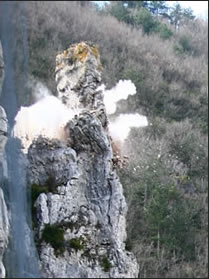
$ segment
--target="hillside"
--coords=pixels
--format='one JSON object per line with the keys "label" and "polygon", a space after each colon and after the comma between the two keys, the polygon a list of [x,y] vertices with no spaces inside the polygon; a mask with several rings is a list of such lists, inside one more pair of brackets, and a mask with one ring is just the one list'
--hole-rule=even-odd
{"label": "hillside", "polygon": [[[13,64],[15,69],[17,106],[34,104],[35,100],[30,82],[31,78],[40,81],[50,89],[57,96],[55,77],[55,59],[57,52],[67,49],[71,44],[83,41],[91,41],[99,46],[102,68],[102,79],[107,88],[112,88],[121,79],[129,79],[135,84],[137,93],[121,101],[113,117],[122,113],[139,113],[147,116],[149,126],[141,128],[133,128],[122,150],[129,158],[127,166],[117,171],[123,185],[128,206],[127,223],[128,238],[125,247],[134,253],[139,263],[139,278],[206,278],[208,258],[207,253],[207,220],[208,146],[207,132],[208,128],[208,27],[206,22],[193,18],[180,22],[178,28],[164,17],[155,16],[163,29],[147,32],[143,24],[142,15],[137,24],[130,22],[142,7],[129,8],[129,18],[124,20],[107,7],[101,10],[89,1],[48,1],[33,1],[27,2],[15,1],[15,15],[11,18],[14,28]],[[146,1],[128,1],[132,2],[148,2]]]}

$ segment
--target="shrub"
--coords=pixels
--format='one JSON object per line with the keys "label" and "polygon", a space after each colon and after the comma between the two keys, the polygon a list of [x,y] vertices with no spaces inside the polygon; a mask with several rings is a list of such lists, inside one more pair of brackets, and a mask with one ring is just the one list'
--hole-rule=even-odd
{"label": "shrub", "polygon": [[161,25],[160,23],[157,29],[157,33],[158,32],[161,38],[165,40],[171,38],[171,37],[173,34],[173,32],[168,28],[166,24],[161,23]]}
{"label": "shrub", "polygon": [[72,248],[77,252],[79,250],[83,250],[84,248],[84,239],[81,237],[77,238],[73,238],[69,240],[69,244],[71,248]]}
{"label": "shrub", "polygon": [[63,230],[62,226],[56,224],[50,225],[51,224],[46,224],[42,234],[42,241],[44,241],[47,243],[48,243],[54,248],[56,257],[57,256],[63,254],[65,250],[65,249],[64,230]]}
{"label": "shrub", "polygon": [[168,129],[166,137],[169,143],[168,148],[168,152],[174,156],[188,168],[188,173],[187,173],[190,178],[206,178],[208,174],[207,138],[203,137],[197,129],[194,129],[192,124],[187,120],[183,122],[179,123],[173,123],[171,127]]}
{"label": "shrub", "polygon": [[190,52],[192,51],[192,47],[190,39],[186,35],[182,35],[184,36],[181,36],[179,40],[179,44],[180,44],[184,52]]}
{"label": "shrub", "polygon": [[108,272],[112,266],[112,265],[108,259],[107,256],[105,256],[100,259],[100,263],[102,267],[105,272]]}
{"label": "shrub", "polygon": [[41,193],[48,193],[49,191],[47,186],[38,185],[36,184],[32,184],[31,187],[31,195],[32,207],[34,203],[38,197]]}
{"label": "shrub", "polygon": [[152,197],[146,209],[146,216],[148,224],[148,229],[152,240],[159,250],[163,244],[173,253],[174,252],[179,259],[182,255],[186,260],[195,260],[195,236],[194,232],[198,229],[200,221],[200,216],[196,207],[197,212],[193,212],[192,205],[192,201],[186,201],[182,199],[179,191],[173,185],[168,185],[165,187],[158,185],[152,192]]}
{"label": "shrub", "polygon": [[32,222],[32,226],[34,230],[37,225],[36,210],[36,209],[34,205],[35,202],[38,197],[41,193],[48,193],[48,187],[35,184],[32,184],[30,189],[31,191],[31,206]]}
{"label": "shrub", "polygon": [[186,35],[182,35],[179,39],[177,44],[174,45],[174,50],[178,55],[191,54],[194,50],[195,52],[195,50],[192,45],[191,39],[187,36]]}
{"label": "shrub", "polygon": [[[132,129],[129,138],[126,143],[126,153],[131,159],[128,166],[119,173],[121,182],[125,188],[124,191],[128,205],[127,224],[127,234],[133,245],[132,250],[141,262],[140,271],[140,278],[145,278],[150,277],[161,278],[170,277],[173,269],[173,277],[181,278],[178,272],[184,269],[184,264],[191,266],[191,272],[197,275],[195,265],[201,270],[202,260],[205,252],[196,252],[204,249],[205,238],[202,234],[207,234],[203,228],[205,223],[204,219],[206,214],[205,205],[202,199],[207,196],[206,189],[203,184],[207,181],[207,172],[205,172],[207,167],[206,154],[206,145],[199,131],[187,120],[179,123],[175,122],[167,123],[165,119],[155,118],[150,118],[148,127],[137,129]],[[205,274],[206,270],[204,266],[200,274]],[[178,261],[178,267],[175,266]]]}
{"label": "shrub", "polygon": [[133,21],[132,17],[130,16],[129,12],[123,5],[120,1],[116,1],[114,4],[114,2],[110,4],[110,14],[115,17],[120,21],[123,21],[127,23],[132,23]]}
{"label": "shrub", "polygon": [[147,9],[143,8],[141,8],[136,16],[135,20],[136,24],[138,24],[142,25],[142,26],[144,33],[149,34],[154,31],[156,31],[156,27],[157,28],[159,23],[158,23]]}
{"label": "shrub", "polygon": [[41,193],[49,193],[47,192],[57,193],[57,186],[60,186],[58,185],[57,185],[53,176],[49,176],[45,183],[42,185],[35,184],[35,183],[31,185],[31,194],[32,206],[36,200]]}

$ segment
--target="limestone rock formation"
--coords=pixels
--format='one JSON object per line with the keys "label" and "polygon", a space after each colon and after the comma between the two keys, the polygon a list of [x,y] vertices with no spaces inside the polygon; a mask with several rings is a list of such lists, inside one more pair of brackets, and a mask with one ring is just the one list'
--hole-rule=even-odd
{"label": "limestone rock formation", "polygon": [[[9,223],[8,212],[7,207],[5,201],[4,194],[1,187],[3,185],[0,185],[0,278],[5,278],[5,270],[4,266],[2,262],[3,256],[8,243],[9,227]],[[4,156],[4,149],[7,139],[7,135],[8,123],[7,119],[6,114],[3,108],[0,105],[0,182],[2,182],[4,176],[8,175],[7,174],[6,160]],[[1,94],[1,90],[4,76],[4,67],[2,51],[1,42],[0,44],[0,92]]]}
{"label": "limestone rock formation", "polygon": [[4,253],[6,249],[8,243],[9,227],[8,211],[6,205],[4,198],[4,195],[2,190],[0,187],[0,278],[5,278],[5,270],[4,266],[2,262]]}
{"label": "limestone rock formation", "polygon": [[56,68],[55,70],[58,96],[62,101],[65,104],[70,108],[74,109],[78,109],[78,112],[85,110],[95,112],[100,119],[104,128],[107,124],[107,117],[105,112],[105,108],[103,100],[103,96],[102,91],[96,91],[97,87],[101,84],[101,71],[102,67],[101,65],[99,52],[97,46],[89,42],[83,42],[71,45],[68,49],[56,55]]}
{"label": "limestone rock formation", "polygon": [[62,142],[56,139],[52,140],[40,137],[30,146],[28,153],[28,183],[32,189],[33,217],[35,236],[40,258],[42,278],[136,278],[138,274],[138,265],[133,254],[125,249],[126,233],[126,219],[127,207],[123,193],[123,188],[113,167],[113,157],[111,145],[107,130],[108,121],[104,106],[102,93],[96,89],[101,80],[100,63],[98,49],[91,43],[83,42],[73,45],[67,50],[57,55],[56,78],[59,98],[71,108],[75,106],[81,109],[79,114],[69,121],[65,128],[68,133],[68,142]]}
{"label": "limestone rock formation", "polygon": [[0,43],[0,95],[1,97],[2,86],[4,78],[4,64],[3,55],[1,41]]}
{"label": "limestone rock formation", "polygon": [[2,161],[3,159],[4,148],[7,140],[7,133],[8,123],[6,114],[4,109],[0,105],[0,161],[3,163]]}
{"label": "limestone rock formation", "polygon": [[[3,163],[3,159],[4,147],[6,143],[7,138],[7,134],[8,124],[7,117],[5,111],[1,105],[0,107],[0,162]],[[1,96],[2,85],[3,87],[4,73],[4,65],[2,49],[1,42],[0,43],[0,94]]]}

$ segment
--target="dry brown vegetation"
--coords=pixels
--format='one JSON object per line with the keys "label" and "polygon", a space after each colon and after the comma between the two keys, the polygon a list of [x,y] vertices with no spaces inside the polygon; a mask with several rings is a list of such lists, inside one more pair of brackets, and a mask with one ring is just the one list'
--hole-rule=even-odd
{"label": "dry brown vegetation", "polygon": [[[148,36],[143,34],[142,30],[137,30],[117,21],[118,20],[109,15],[102,15],[95,13],[95,9],[81,6],[75,1],[54,1],[53,3],[46,1],[32,1],[25,4],[25,14],[28,24],[27,28],[28,36],[29,58],[29,67],[32,73],[40,76],[41,79],[47,78],[47,82],[54,81],[53,73],[55,66],[55,52],[66,48],[72,43],[89,40],[99,45],[104,70],[103,74],[105,83],[110,86],[116,83],[121,76],[130,70],[137,70],[149,85],[153,89],[158,88],[161,83],[165,78],[169,81],[172,76],[172,82],[177,81],[186,86],[196,81],[205,84],[205,70],[207,66],[205,62],[207,58],[207,25],[203,22],[194,22],[189,26],[182,28],[179,33],[168,41],[164,41],[158,35]],[[174,46],[180,37],[185,34],[188,35],[192,48],[196,51],[197,59],[189,55],[177,56],[174,50]],[[17,13],[16,20],[20,19]],[[56,88],[51,85],[50,88]]]}
{"label": "dry brown vegetation", "polygon": [[[164,40],[157,34],[145,35],[140,27],[135,28],[119,21],[110,15],[97,11],[89,2],[84,4],[79,1],[27,1],[14,3],[16,13],[13,18],[16,30],[14,53],[16,72],[19,82],[17,93],[19,104],[28,104],[32,102],[30,90],[27,94],[22,95],[22,72],[25,64],[25,52],[23,52],[23,29],[27,37],[27,52],[28,58],[27,65],[29,74],[42,81],[56,94],[56,88],[54,71],[56,52],[68,48],[70,44],[82,41],[91,41],[99,46],[103,71],[103,81],[109,88],[116,84],[119,79],[130,79],[136,84],[137,94],[120,103],[117,112],[139,112],[147,115],[150,125],[141,129],[133,129],[125,147],[131,159],[127,168],[120,171],[120,176],[124,186],[129,209],[127,217],[127,227],[129,240],[140,264],[139,278],[207,278],[207,264],[208,260],[207,247],[207,163],[208,85],[208,27],[206,22],[199,20],[193,20],[183,25],[176,31],[172,26],[168,27],[174,32],[168,40]],[[163,223],[166,212],[170,212],[169,223]],[[162,216],[154,216],[155,211],[162,212]],[[153,204],[153,200],[160,203]],[[156,235],[158,225],[160,229]]]}
{"label": "dry brown vegetation", "polygon": [[[122,170],[120,174],[124,186],[129,208],[127,219],[127,224],[128,236],[131,240],[132,248],[138,259],[140,264],[139,278],[207,278],[208,256],[208,247],[207,236],[208,220],[207,169],[207,148],[208,144],[207,137],[202,137],[198,129],[194,130],[188,120],[179,122],[165,123],[163,119],[156,118],[153,122],[153,127],[141,128],[140,130],[134,129],[130,138],[126,145],[126,149],[131,159],[127,169]],[[153,205],[152,201],[154,201],[154,209],[157,213],[153,216],[159,219],[160,233],[159,242],[159,246],[154,234],[156,230],[156,221],[152,219],[148,221],[149,214],[154,214],[150,205]],[[156,195],[159,189],[168,189],[173,196],[164,196],[160,190],[160,196]],[[180,249],[178,255],[178,249],[173,249],[171,243],[175,243],[176,247],[180,244]],[[176,201],[180,201],[175,204],[175,194],[179,195]],[[167,216],[167,222],[165,222],[165,216]],[[168,234],[173,230],[172,235]],[[168,207],[164,202],[168,202]]]}

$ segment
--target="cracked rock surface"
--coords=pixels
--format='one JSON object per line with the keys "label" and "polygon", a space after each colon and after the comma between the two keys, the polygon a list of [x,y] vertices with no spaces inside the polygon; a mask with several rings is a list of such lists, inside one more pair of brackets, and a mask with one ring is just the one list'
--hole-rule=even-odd
{"label": "cracked rock surface", "polygon": [[[8,210],[5,201],[4,194],[2,189],[2,185],[0,185],[0,278],[5,278],[5,268],[3,264],[3,257],[8,244],[9,228],[9,221]],[[7,176],[7,164],[4,152],[4,148],[7,140],[7,136],[8,124],[7,117],[4,109],[0,105],[0,183],[2,184],[3,179]],[[0,96],[3,83],[4,75],[4,65],[2,49],[1,42],[0,43]]]}
{"label": "cracked rock surface", "polygon": [[3,55],[1,41],[0,43],[0,97],[1,95],[2,88],[4,77],[4,64]]}
{"label": "cracked rock surface", "polygon": [[127,207],[123,193],[123,189],[118,177],[112,165],[112,149],[106,129],[107,119],[103,104],[103,98],[92,84],[96,83],[100,80],[99,65],[99,56],[94,45],[90,43],[81,43],[73,46],[57,56],[56,78],[58,86],[58,93],[61,100],[71,106],[70,98],[72,93],[77,96],[77,105],[83,108],[82,112],[69,121],[65,128],[68,133],[69,139],[68,143],[57,140],[51,140],[40,137],[30,146],[28,153],[28,184],[32,187],[33,201],[33,216],[35,236],[40,258],[41,270],[41,276],[47,278],[136,278],[138,274],[138,265],[134,255],[125,249],[126,233],[126,219]]}

